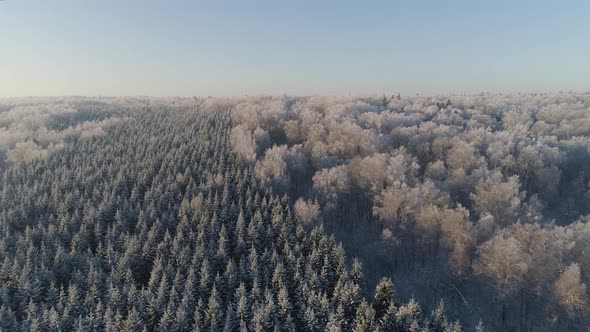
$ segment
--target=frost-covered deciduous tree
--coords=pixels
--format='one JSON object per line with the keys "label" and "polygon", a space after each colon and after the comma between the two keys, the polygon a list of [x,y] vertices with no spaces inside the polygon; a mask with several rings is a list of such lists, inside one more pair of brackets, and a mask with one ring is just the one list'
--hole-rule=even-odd
{"label": "frost-covered deciduous tree", "polygon": [[578,264],[572,264],[564,270],[554,284],[554,293],[559,302],[570,316],[581,316],[587,314],[590,308],[590,303],[588,297],[586,284],[581,279],[581,271]]}
{"label": "frost-covered deciduous tree", "polygon": [[247,129],[242,125],[238,125],[232,129],[230,138],[233,150],[241,156],[244,160],[249,161],[256,161],[256,147],[255,140]]}
{"label": "frost-covered deciduous tree", "polygon": [[303,223],[307,225],[314,221],[319,217],[320,213],[320,208],[318,202],[308,201],[300,197],[294,204],[294,208],[296,215]]}
{"label": "frost-covered deciduous tree", "polygon": [[517,175],[504,179],[500,172],[494,172],[487,178],[477,184],[475,193],[471,194],[471,199],[473,200],[475,211],[479,213],[490,213],[500,225],[505,226],[509,225],[516,221],[517,214],[520,207],[521,202],[520,183]]}
{"label": "frost-covered deciduous tree", "polygon": [[313,183],[314,189],[321,193],[329,200],[333,202],[337,200],[337,198],[350,192],[350,180],[348,170],[344,164],[339,166],[320,170],[313,175]]}
{"label": "frost-covered deciduous tree", "polygon": [[502,232],[480,246],[477,253],[478,257],[474,267],[476,273],[485,277],[499,290],[501,294],[506,295],[517,291],[525,283],[525,276],[530,267],[530,257],[523,247],[521,243],[507,232]]}

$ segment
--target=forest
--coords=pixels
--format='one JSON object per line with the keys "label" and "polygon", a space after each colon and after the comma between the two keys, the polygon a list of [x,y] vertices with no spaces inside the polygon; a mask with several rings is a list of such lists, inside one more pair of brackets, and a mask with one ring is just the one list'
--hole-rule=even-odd
{"label": "forest", "polygon": [[0,331],[586,331],[590,326],[590,303],[587,286],[590,281],[590,94],[562,93],[546,94],[492,94],[439,96],[311,97],[270,96],[225,98],[63,97],[0,99]]}
{"label": "forest", "polygon": [[292,198],[296,214],[303,222],[321,224],[343,244],[347,252],[359,257],[365,264],[370,285],[376,284],[381,276],[392,277],[403,299],[415,297],[425,306],[432,307],[443,298],[450,312],[466,323],[482,318],[493,330],[571,330],[588,328],[589,316],[587,284],[590,280],[590,201],[589,188],[590,166],[590,94],[557,93],[548,94],[491,95],[433,97],[392,95],[379,98],[357,98],[311,97],[307,98],[267,97],[236,101],[232,109],[233,128],[231,134],[232,149],[253,166],[256,176],[269,187]]}
{"label": "forest", "polygon": [[66,100],[7,100],[0,115],[3,161],[1,189],[0,294],[0,331],[328,331],[410,330],[461,331],[461,325],[446,318],[443,305],[425,313],[414,299],[402,303],[391,278],[383,277],[371,298],[366,296],[365,276],[360,261],[346,259],[342,246],[319,226],[305,224],[294,214],[288,196],[275,193],[257,178],[252,168],[230,149],[231,120],[229,107],[209,100],[98,100],[71,98]]}

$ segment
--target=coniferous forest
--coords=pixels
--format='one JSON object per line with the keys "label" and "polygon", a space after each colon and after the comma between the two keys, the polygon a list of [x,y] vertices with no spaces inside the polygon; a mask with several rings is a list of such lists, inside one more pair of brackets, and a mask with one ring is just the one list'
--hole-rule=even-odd
{"label": "coniferous forest", "polygon": [[0,331],[586,331],[590,326],[590,304],[586,285],[590,282],[590,95],[552,94],[407,97],[398,95],[378,97],[120,98],[9,98],[0,100]]}

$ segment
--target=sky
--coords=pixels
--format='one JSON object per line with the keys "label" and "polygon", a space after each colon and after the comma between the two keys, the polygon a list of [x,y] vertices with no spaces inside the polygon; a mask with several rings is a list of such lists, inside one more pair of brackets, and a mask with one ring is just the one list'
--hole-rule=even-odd
{"label": "sky", "polygon": [[429,94],[496,92],[515,92],[590,91],[590,1],[453,1],[347,1],[306,1],[202,1],[102,0],[98,1],[60,0],[0,0],[0,97],[68,95],[230,96],[270,94],[308,95]]}

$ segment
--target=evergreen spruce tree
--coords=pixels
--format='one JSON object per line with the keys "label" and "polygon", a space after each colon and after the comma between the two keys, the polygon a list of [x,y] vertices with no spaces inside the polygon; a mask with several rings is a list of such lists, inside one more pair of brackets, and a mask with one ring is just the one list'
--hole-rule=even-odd
{"label": "evergreen spruce tree", "polygon": [[375,291],[375,297],[373,303],[373,308],[375,312],[375,318],[378,322],[382,317],[384,317],[390,305],[395,305],[395,289],[391,279],[387,278],[383,278],[378,284]]}
{"label": "evergreen spruce tree", "polygon": [[222,329],[223,325],[223,311],[221,307],[221,300],[218,293],[215,285],[214,285],[209,298],[207,308],[205,312],[205,326],[211,330],[216,331]]}
{"label": "evergreen spruce tree", "polygon": [[358,307],[355,319],[353,330],[355,332],[367,331],[371,331],[375,328],[375,324],[374,320],[375,316],[375,311],[369,306],[367,302],[363,300]]}

